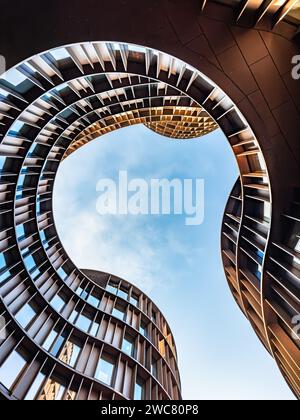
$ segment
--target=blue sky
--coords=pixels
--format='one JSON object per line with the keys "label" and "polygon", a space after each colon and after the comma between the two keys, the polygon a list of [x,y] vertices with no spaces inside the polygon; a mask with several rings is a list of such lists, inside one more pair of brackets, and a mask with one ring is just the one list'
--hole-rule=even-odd
{"label": "blue sky", "polygon": [[[138,126],[123,129],[105,136],[80,149],[63,162],[56,181],[54,199],[56,225],[62,241],[69,255],[78,267],[102,270],[120,276],[137,285],[153,299],[165,315],[173,331],[177,343],[184,399],[294,399],[272,359],[266,352],[232,298],[223,271],[220,252],[220,230],[224,208],[231,189],[238,176],[238,171],[234,157],[222,133],[217,131],[205,137],[189,141],[175,141],[159,136],[143,126]],[[185,215],[153,216],[100,216],[96,210],[97,197],[96,185],[100,178],[118,179],[119,170],[127,170],[130,178],[169,178],[199,178],[205,180],[205,222],[199,226],[185,226]]]}

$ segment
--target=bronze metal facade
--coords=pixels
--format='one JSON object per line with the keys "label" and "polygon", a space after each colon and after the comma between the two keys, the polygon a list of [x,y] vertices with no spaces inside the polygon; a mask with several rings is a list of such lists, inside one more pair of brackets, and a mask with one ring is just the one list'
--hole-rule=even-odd
{"label": "bronze metal facade", "polygon": [[[33,0],[15,8],[13,1],[4,1],[2,7],[8,13],[0,28],[0,45],[9,67],[17,65],[0,83],[1,105],[0,145],[1,161],[1,304],[10,334],[1,344],[0,357],[4,360],[21,342],[38,346],[18,326],[15,320],[21,297],[34,298],[46,305],[78,276],[87,282],[87,277],[75,267],[66,254],[56,233],[52,211],[52,192],[55,175],[60,161],[77,148],[101,134],[134,123],[143,123],[162,134],[176,138],[179,129],[183,138],[194,137],[199,116],[209,122],[211,130],[217,123],[228,139],[241,171],[241,182],[235,187],[224,217],[222,247],[225,268],[229,282],[236,299],[267,349],[275,358],[282,373],[295,394],[299,397],[299,379],[300,357],[299,342],[292,334],[292,318],[299,310],[299,198],[295,192],[300,180],[300,94],[299,81],[292,77],[293,58],[300,54],[299,39],[298,2],[256,2],[175,0],[145,2],[143,7],[135,0],[125,4],[121,0],[101,7],[102,25],[95,13],[86,22],[82,14],[82,3],[78,1],[53,2],[47,16],[50,26],[45,30],[37,2]],[[86,0],[85,7],[95,10],[100,7],[97,2]],[[108,39],[112,41],[83,43],[82,39]],[[65,365],[57,367],[62,378],[66,375]],[[22,16],[29,6],[30,10],[25,26]],[[129,24],[133,11],[136,18],[134,28]],[[12,10],[16,19],[8,24],[8,17]],[[53,394],[53,382],[48,382],[48,392]],[[116,31],[124,43],[115,43]],[[22,37],[27,25],[31,26],[31,32]],[[40,34],[34,41],[30,38],[36,33]],[[129,42],[147,46],[140,47]]]}
{"label": "bronze metal facade", "polygon": [[0,374],[2,385],[1,396],[8,399],[43,400],[102,400],[151,399],[158,400],[181,399],[181,388],[177,362],[177,354],[173,336],[167,323],[160,311],[146,295],[126,281],[111,275],[90,270],[82,270],[81,276],[71,276],[48,303],[42,302],[38,294],[24,293],[18,300],[18,309],[15,319],[9,322],[9,315],[3,308],[2,312],[7,320],[7,337],[2,345]]}

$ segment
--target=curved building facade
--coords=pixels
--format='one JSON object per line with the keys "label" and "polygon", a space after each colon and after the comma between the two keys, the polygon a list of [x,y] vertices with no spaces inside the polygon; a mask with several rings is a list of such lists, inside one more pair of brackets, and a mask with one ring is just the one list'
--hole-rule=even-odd
{"label": "curved building facade", "polygon": [[[282,223],[285,229],[280,241],[271,243],[269,253],[265,255],[264,248],[268,238],[267,228],[269,221],[269,215],[260,213],[259,207],[254,202],[250,208],[243,209],[242,192],[242,185],[239,178],[233,189],[226,206],[222,227],[222,237],[221,242],[223,263],[228,283],[235,300],[242,311],[248,319],[256,334],[270,354],[274,357],[284,377],[296,396],[300,398],[299,378],[300,342],[296,327],[299,320],[300,307],[299,296],[300,250],[299,226],[300,220],[299,191],[295,191],[295,196],[288,211],[282,215]],[[253,173],[248,176],[254,181],[257,177]],[[264,200],[265,196],[261,195],[259,200]],[[250,183],[248,188],[253,188]],[[263,190],[263,184],[259,184]]]}
{"label": "curved building facade", "polygon": [[181,388],[177,362],[176,348],[170,328],[160,311],[149,298],[138,289],[126,281],[108,274],[89,270],[82,270],[82,276],[70,278],[66,284],[62,282],[58,292],[54,293],[48,304],[38,294],[29,296],[24,293],[18,300],[17,311],[11,319],[7,309],[2,307],[1,312],[7,321],[5,344],[1,346],[0,371],[2,398],[33,400],[124,400],[129,399],[142,400],[149,399],[158,400],[181,399]]}
{"label": "curved building facade", "polygon": [[[43,355],[38,343],[18,327],[18,313],[25,301],[37,300],[37,307],[52,309],[51,303],[63,289],[69,299],[74,295],[72,285],[77,279],[88,282],[88,277],[74,265],[63,248],[56,231],[52,208],[53,185],[60,162],[88,142],[106,133],[129,125],[141,123],[166,137],[187,139],[208,133],[219,127],[227,138],[238,163],[241,177],[228,202],[222,230],[222,250],[224,265],[232,292],[264,345],[277,362],[282,373],[295,395],[299,397],[300,360],[299,339],[292,328],[299,309],[300,290],[299,257],[299,206],[300,152],[299,143],[300,121],[300,87],[295,66],[300,55],[299,38],[299,3],[293,0],[278,2],[167,0],[145,3],[142,8],[139,0],[96,3],[92,0],[86,0],[84,7],[95,12],[86,19],[81,2],[53,0],[47,12],[47,25],[37,0],[31,0],[21,5],[13,0],[2,3],[3,13],[0,18],[0,49],[10,70],[0,79],[0,217],[0,285],[1,305],[7,336],[0,341],[0,363],[4,362],[15,349],[34,345],[37,360]],[[32,359],[26,369],[27,378],[13,385],[14,395],[25,397],[25,389],[42,366]],[[81,377],[74,371],[76,396],[91,396],[93,387],[88,377]],[[65,378],[66,366],[51,359],[50,364],[56,377]],[[57,386],[50,373],[47,393],[55,393]],[[116,30],[123,42],[115,42]],[[47,311],[43,320],[44,324],[51,317]],[[135,26],[127,25],[135,15]],[[17,359],[18,363],[23,373],[22,359]],[[66,361],[70,350],[66,349]]]}

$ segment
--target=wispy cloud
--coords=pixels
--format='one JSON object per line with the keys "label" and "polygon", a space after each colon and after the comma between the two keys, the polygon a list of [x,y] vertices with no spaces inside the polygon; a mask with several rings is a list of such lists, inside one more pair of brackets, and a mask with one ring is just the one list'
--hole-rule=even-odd
{"label": "wispy cloud", "polygon": [[[228,288],[220,258],[220,228],[224,207],[230,191],[237,177],[237,170],[234,158],[223,136],[218,132],[204,138],[190,142],[176,142],[160,137],[141,126],[122,130],[99,139],[75,153],[63,162],[55,187],[54,201],[56,225],[64,246],[77,267],[106,271],[122,277],[135,284],[151,296],[165,314],[175,335],[178,349],[185,398],[230,399],[291,398],[291,394],[269,356],[236,306]],[[205,223],[197,227],[187,227],[178,216],[100,216],[96,211],[96,183],[101,178],[117,178],[119,170],[127,170],[131,177],[204,178],[206,183],[205,204]]]}

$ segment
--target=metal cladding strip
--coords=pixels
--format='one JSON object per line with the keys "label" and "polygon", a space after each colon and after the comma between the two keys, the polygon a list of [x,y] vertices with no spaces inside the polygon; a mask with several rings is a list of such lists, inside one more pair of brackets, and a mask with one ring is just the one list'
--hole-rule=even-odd
{"label": "metal cladding strip", "polygon": [[[253,2],[250,0],[240,0],[236,1],[231,4],[224,0],[217,0],[213,3],[220,3],[232,8],[235,15],[235,22],[246,24],[247,26],[254,27],[260,26],[265,29],[272,30],[275,28],[284,20],[291,23],[294,28],[295,29],[291,31],[293,36],[297,36],[299,29],[299,0],[283,0],[279,1],[275,0],[266,0],[257,2]],[[212,2],[212,0],[200,0],[200,5],[199,7],[202,13]]]}
{"label": "metal cladding strip", "polygon": [[[242,190],[243,186],[240,179],[238,179],[231,193],[225,209],[222,226],[222,233],[221,245],[223,262],[225,273],[229,283],[230,288],[237,303],[253,327],[259,338],[270,353],[270,351],[267,345],[267,337],[262,329],[262,323],[258,329],[257,318],[253,317],[253,309],[262,322],[262,316],[263,310],[261,304],[263,294],[258,286],[258,279],[254,279],[250,272],[247,277],[241,261],[242,252],[247,252],[248,247],[242,244],[249,240],[245,235],[243,222],[244,208],[244,203],[240,198],[242,195]],[[253,288],[253,283],[256,284],[256,295]],[[245,288],[245,281],[247,281],[247,285]]]}
{"label": "metal cladding strip", "polygon": [[[84,282],[89,282],[88,278],[73,264],[62,247],[56,232],[52,211],[52,187],[60,162],[71,144],[83,136],[92,139],[98,134],[97,120],[104,124],[111,117],[110,128],[118,128],[118,117],[128,118],[129,114],[137,109],[149,109],[144,123],[152,125],[153,111],[159,108],[172,108],[175,115],[180,107],[205,109],[208,118],[217,123],[228,139],[237,160],[242,180],[242,200],[243,206],[238,242],[236,242],[238,261],[238,283],[247,315],[266,347],[270,348],[271,333],[266,324],[261,295],[259,307],[252,308],[242,288],[243,283],[260,293],[266,275],[264,271],[265,257],[268,247],[271,223],[272,201],[267,168],[257,138],[231,99],[209,79],[192,67],[166,54],[138,46],[118,43],[94,43],[73,44],[38,55],[7,72],[4,79],[0,80],[0,92],[3,98],[0,114],[2,124],[0,128],[1,144],[0,149],[1,155],[8,158],[2,167],[10,168],[10,175],[2,173],[3,184],[1,198],[3,221],[3,249],[5,253],[5,266],[1,275],[5,277],[7,273],[25,270],[34,282],[40,281],[42,288],[44,279],[49,269],[55,286],[65,287],[59,282],[59,276],[64,283],[73,284],[78,277]],[[27,223],[25,238],[30,243],[29,248],[35,243],[35,252],[32,257],[36,267],[26,267],[22,254],[26,242],[16,240],[19,229]],[[255,220],[258,214],[263,215],[266,236],[257,243],[248,237],[249,225],[261,223]],[[257,315],[255,309],[262,310],[262,320]],[[36,176],[40,184],[31,184]],[[14,179],[20,171],[19,184]],[[29,236],[27,229],[33,229],[33,234]],[[259,275],[255,270],[255,265],[260,267]],[[168,119],[162,119],[163,124],[168,124]],[[251,253],[245,246],[250,243]],[[51,247],[46,249],[52,239]],[[42,271],[46,265],[48,270]]]}
{"label": "metal cladding strip", "polygon": [[[109,132],[129,125],[142,123],[150,129],[170,138],[191,139],[196,137],[200,137],[213,131],[218,127],[214,121],[210,117],[198,116],[199,113],[204,114],[201,108],[182,106],[173,106],[164,100],[164,105],[151,108],[138,109],[138,108],[112,116],[104,117],[94,123],[77,136],[67,150],[65,156],[66,157],[84,145],[97,138]],[[157,124],[161,125],[162,130],[157,129]]]}
{"label": "metal cladding strip", "polygon": [[[233,239],[231,235],[232,229],[230,222],[240,225],[241,204],[233,205],[241,190],[241,183],[239,179],[235,185],[226,206],[222,226],[222,234],[221,245],[224,269],[231,290],[235,299],[245,315],[251,310],[253,311],[248,319],[253,325],[261,341],[265,344],[261,331],[257,327],[257,319],[263,315],[267,326],[273,354],[280,371],[295,394],[299,399],[300,361],[299,338],[296,334],[297,320],[299,323],[300,303],[299,293],[291,281],[292,277],[299,279],[300,272],[294,265],[295,260],[299,265],[300,223],[300,207],[298,203],[299,193],[298,191],[290,207],[290,212],[282,215],[282,242],[273,242],[265,259],[263,270],[268,287],[260,290],[244,280],[238,282],[234,269],[233,258],[229,259],[232,248]],[[248,229],[254,233],[253,227],[246,224]],[[264,312],[259,304],[263,300]],[[242,306],[242,296],[244,296],[244,302]],[[258,317],[253,317],[254,311]],[[296,322],[291,322],[294,317]],[[237,228],[233,229],[237,232]]]}
{"label": "metal cladding strip", "polygon": [[225,209],[222,223],[221,236],[221,248],[222,258],[225,275],[227,279],[229,287],[233,295],[236,302],[239,306],[246,317],[247,315],[246,310],[244,306],[239,279],[237,263],[237,255],[238,247],[236,246],[241,226],[242,205],[241,192],[241,181],[238,179],[231,192]]}
{"label": "metal cladding strip", "polygon": [[[55,264],[58,258],[58,255],[56,255],[57,258],[56,258],[54,263],[53,262],[53,268],[54,270],[54,265]],[[48,256],[47,257],[47,253],[45,253],[45,254],[47,258],[49,257],[49,260],[52,264],[51,260],[51,256]],[[47,244],[47,241],[44,240],[43,243],[43,245]],[[35,249],[34,251],[31,249],[32,252],[37,252],[38,250],[39,249]],[[22,254],[22,246],[20,246],[20,250]],[[40,195],[40,192],[38,187],[38,195]],[[31,236],[33,240],[33,233],[31,233]],[[58,254],[59,249],[58,251],[57,249],[56,254]],[[174,380],[176,381],[177,380],[174,376]],[[23,242],[23,237],[22,240],[19,242]],[[47,191],[48,194],[51,191]],[[28,239],[28,234],[26,238]],[[169,396],[167,393],[166,395],[169,397]],[[30,196],[33,197],[34,197],[34,195]],[[160,335],[163,337],[163,334]],[[51,153],[51,152],[52,151],[48,152]],[[40,187],[43,188],[43,187],[44,186]],[[53,239],[53,238],[54,237],[50,238]],[[61,267],[58,268],[61,269]],[[150,343],[151,345],[153,344],[151,343]],[[45,229],[45,224],[44,227]],[[53,247],[52,245],[51,248]],[[52,255],[53,257],[53,252]],[[51,161],[51,158],[50,159]],[[43,222],[42,223],[43,225]],[[57,247],[57,244],[56,245]],[[24,249],[24,246],[23,247]],[[26,247],[27,249],[27,246]],[[39,267],[40,269],[40,266]],[[59,270],[58,271],[59,273]],[[170,367],[169,368],[170,370]]]}

